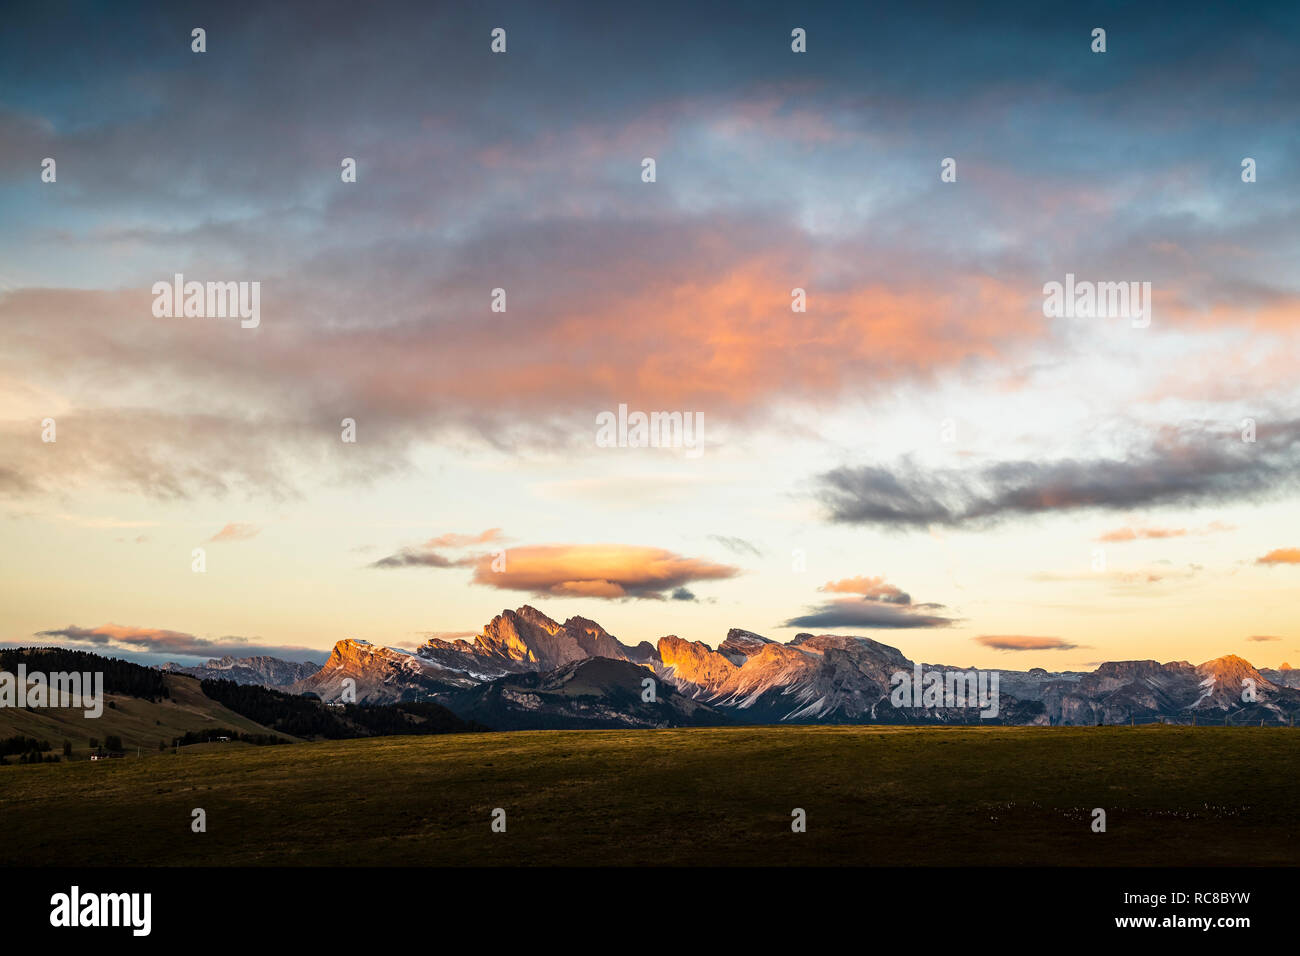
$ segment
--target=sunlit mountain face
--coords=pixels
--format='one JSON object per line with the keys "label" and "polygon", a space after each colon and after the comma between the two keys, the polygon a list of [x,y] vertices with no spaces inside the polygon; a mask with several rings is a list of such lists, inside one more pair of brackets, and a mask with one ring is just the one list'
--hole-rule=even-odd
{"label": "sunlit mountain face", "polygon": [[[608,10],[506,3],[489,11],[420,4],[231,10],[172,4],[146,12],[89,7],[55,18],[37,6],[8,12],[0,47],[0,561],[0,642],[59,645],[183,667],[226,657],[363,664],[400,678],[440,647],[448,693],[474,693],[471,664],[518,682],[600,657],[630,665],[587,678],[632,693],[638,671],[695,675],[678,693],[684,724],[772,686],[800,687],[798,708],[855,707],[825,663],[847,653],[1029,674],[1093,674],[1089,702],[1137,681],[1101,662],[1158,662],[1155,697],[1114,704],[1157,711],[1258,678],[1285,689],[1282,663],[1299,655],[1300,275],[1295,124],[1297,9],[1072,12],[948,4],[902,10],[747,10],[743,17],[683,3]],[[504,606],[545,608],[526,641],[512,627],[482,628]],[[1025,678],[1018,692],[1062,713],[1084,705]],[[309,673],[273,665],[283,687]]]}
{"label": "sunlit mountain face", "polygon": [[1199,664],[1148,660],[1104,662],[1091,671],[979,670],[910,660],[895,647],[868,637],[800,633],[784,642],[734,627],[717,646],[669,635],[630,647],[589,618],[573,617],[561,623],[528,604],[494,616],[473,639],[432,637],[413,651],[352,639],[339,641],[324,664],[287,662],[268,657],[213,659],[195,667],[169,663],[162,669],[208,680],[232,681],[306,696],[336,707],[352,704],[381,707],[404,702],[436,703],[468,721],[500,730],[824,724],[1079,726],[1150,723],[1216,726],[1291,725],[1300,709],[1300,679],[1290,667],[1262,670],[1232,654]]}

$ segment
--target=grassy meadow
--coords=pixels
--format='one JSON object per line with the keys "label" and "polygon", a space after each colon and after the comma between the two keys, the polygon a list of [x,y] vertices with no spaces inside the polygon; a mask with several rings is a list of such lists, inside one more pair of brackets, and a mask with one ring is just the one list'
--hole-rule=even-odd
{"label": "grassy meadow", "polygon": [[[1300,736],[1288,729],[1165,727],[1043,728],[779,727],[623,731],[561,731],[376,738],[270,747],[214,747],[136,760],[0,768],[0,814],[7,834],[0,855],[5,865],[838,865],[1295,865],[1300,863]],[[191,833],[191,809],[207,810],[207,833]],[[807,833],[791,832],[791,810],[806,810]],[[1107,833],[1093,833],[1093,807],[1107,810]],[[507,832],[491,832],[491,813],[505,808]]]}

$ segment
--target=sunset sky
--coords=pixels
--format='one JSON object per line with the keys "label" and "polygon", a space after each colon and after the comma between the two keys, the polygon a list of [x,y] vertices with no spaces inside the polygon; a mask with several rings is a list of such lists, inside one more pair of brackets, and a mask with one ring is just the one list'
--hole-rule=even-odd
{"label": "sunset sky", "polygon": [[[0,60],[0,643],[61,643],[154,662],[261,653],[322,660],[343,637],[412,648],[429,636],[471,636],[501,609],[530,603],[554,618],[591,617],[628,644],[672,634],[717,645],[734,626],[786,641],[801,631],[872,636],[921,661],[994,668],[1082,669],[1110,659],[1203,660],[1234,652],[1261,666],[1300,660],[1300,140],[1296,5],[1185,11],[1177,19],[1106,5],[1044,6],[1028,16],[975,4],[818,13],[815,6],[754,4],[742,19],[699,4],[616,5],[598,13],[558,4],[222,6],[169,3],[134,11],[24,3],[5,15]],[[259,327],[226,318],[155,318],[151,287],[180,273],[188,280],[262,283]],[[1152,283],[1150,327],[1121,318],[1045,318],[1043,285],[1077,279]],[[703,414],[703,450],[598,447],[596,417],[619,408]],[[1090,51],[1092,28],[1107,29],[1107,52]],[[792,28],[807,30],[807,53],[791,52]],[[507,30],[507,53],[490,52],[494,27]],[[807,313],[791,312],[793,288],[807,290]],[[343,158],[356,158],[357,182],[340,181]],[[206,53],[191,52],[192,28],[206,29]],[[957,182],[940,182],[944,158],[956,159]],[[494,288],[507,290],[507,311],[490,311]],[[41,181],[43,158],[57,160],[57,181]],[[342,419],[356,420],[356,443],[341,441]],[[193,548],[206,550],[206,573],[191,571]]]}

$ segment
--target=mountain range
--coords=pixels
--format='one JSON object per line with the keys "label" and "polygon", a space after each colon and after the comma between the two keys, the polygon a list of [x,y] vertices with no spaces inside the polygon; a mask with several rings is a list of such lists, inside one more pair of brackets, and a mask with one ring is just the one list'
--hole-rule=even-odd
{"label": "mountain range", "polygon": [[574,616],[560,624],[532,606],[498,613],[472,641],[431,639],[411,652],[353,639],[338,641],[323,667],[265,657],[212,660],[204,668],[165,664],[166,669],[257,684],[338,703],[347,678],[353,679],[358,704],[435,700],[461,717],[498,729],[654,727],[756,723],[988,723],[1042,725],[1089,725],[1160,721],[1221,723],[1291,722],[1300,710],[1300,673],[1287,667],[1260,670],[1234,654],[1203,663],[1140,661],[1103,662],[1095,671],[999,670],[997,716],[981,717],[975,706],[896,706],[891,699],[894,673],[969,672],[975,669],[914,662],[896,648],[865,637],[800,633],[784,644],[744,629],[731,629],[717,648],[671,635],[630,647],[589,619]]}
{"label": "mountain range", "polygon": [[321,665],[310,662],[292,662],[269,656],[256,656],[237,659],[228,655],[218,659],[211,659],[202,665],[183,665],[171,662],[161,665],[161,670],[193,676],[201,680],[208,679],[230,680],[243,685],[255,684],[273,688],[280,688],[304,679],[318,672]]}

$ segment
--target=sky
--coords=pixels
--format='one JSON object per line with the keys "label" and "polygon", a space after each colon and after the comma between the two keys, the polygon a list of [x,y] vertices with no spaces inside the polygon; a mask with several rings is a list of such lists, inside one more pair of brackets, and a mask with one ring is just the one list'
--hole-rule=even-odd
{"label": "sky", "polygon": [[[1300,382],[1299,7],[909,4],[905,10],[842,4],[164,4],[135,6],[17,3],[6,11],[0,59],[0,643],[59,643],[152,662],[262,653],[321,661],[345,637],[412,649],[429,637],[473,636],[500,610],[531,604],[559,621],[580,614],[631,644],[670,634],[716,646],[734,626],[786,641],[803,631],[871,636],[921,661],[990,668],[1086,669],[1108,659],[1206,660],[1234,652],[1263,667],[1300,657]],[[157,314],[155,284],[185,281],[260,283],[259,319]],[[1150,283],[1148,316],[1048,314],[1046,285],[1081,281]],[[696,447],[609,447],[598,423],[623,407],[700,422]]]}

